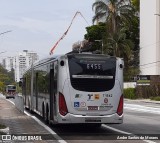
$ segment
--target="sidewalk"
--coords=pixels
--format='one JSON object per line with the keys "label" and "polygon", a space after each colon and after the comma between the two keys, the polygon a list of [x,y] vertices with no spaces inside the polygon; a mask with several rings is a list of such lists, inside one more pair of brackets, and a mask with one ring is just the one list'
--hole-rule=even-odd
{"label": "sidewalk", "polygon": [[131,101],[140,102],[147,103],[151,103],[155,104],[160,105],[160,101],[156,101],[149,99],[126,99],[125,97],[124,101]]}
{"label": "sidewalk", "polygon": [[[14,134],[21,136],[19,135],[26,134],[33,135],[33,136],[45,134],[49,135],[50,134],[45,128],[38,124],[35,120],[23,113],[16,109],[16,107],[11,103],[3,98],[0,98],[0,123],[6,125],[8,128],[9,126],[9,133],[10,135]],[[38,143],[48,143],[59,142],[56,139],[51,141],[45,140],[39,141],[41,140],[35,141],[28,141],[26,142],[33,143],[31,142]],[[20,141],[20,142],[22,143],[22,141]],[[19,142],[19,141],[15,141],[18,142]]]}

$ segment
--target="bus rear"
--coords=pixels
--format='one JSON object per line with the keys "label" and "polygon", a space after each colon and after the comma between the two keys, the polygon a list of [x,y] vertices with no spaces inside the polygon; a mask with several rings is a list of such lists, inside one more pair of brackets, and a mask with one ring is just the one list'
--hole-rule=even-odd
{"label": "bus rear", "polygon": [[6,98],[15,98],[16,92],[16,86],[14,85],[7,85],[6,88]]}
{"label": "bus rear", "polygon": [[59,67],[60,73],[65,73],[59,75],[61,79],[59,82],[59,86],[63,88],[59,93],[59,116],[58,120],[62,123],[100,123],[98,124],[105,123],[123,123],[123,62],[120,58],[112,57],[104,55],[82,54],[67,54],[67,60],[64,67]]}

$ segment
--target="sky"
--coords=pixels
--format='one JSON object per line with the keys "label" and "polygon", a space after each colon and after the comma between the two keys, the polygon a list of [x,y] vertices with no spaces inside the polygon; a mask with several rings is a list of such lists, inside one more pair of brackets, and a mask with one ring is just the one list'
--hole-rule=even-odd
{"label": "sky", "polygon": [[[92,18],[94,15],[94,11],[92,11],[92,5],[96,0],[57,0],[59,1],[53,0],[0,0],[0,33],[8,31],[12,31],[5,34],[0,34],[0,61],[3,58],[10,56],[16,56],[17,52],[21,52],[25,50],[37,52],[40,58],[42,58],[48,55],[51,49],[67,29],[70,24],[73,17],[77,11],[80,11],[87,21],[87,23],[79,14],[75,19],[69,31],[65,37],[58,45],[54,51],[54,54],[64,54],[72,50],[72,44],[78,41],[82,41],[84,38],[84,34],[86,34],[86,27],[92,25]],[[2,54],[1,52],[6,52]]]}

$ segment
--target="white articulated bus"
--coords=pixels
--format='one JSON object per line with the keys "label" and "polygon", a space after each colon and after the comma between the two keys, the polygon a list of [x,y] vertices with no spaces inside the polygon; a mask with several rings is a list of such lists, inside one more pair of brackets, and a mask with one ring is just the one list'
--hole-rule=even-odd
{"label": "white articulated bus", "polygon": [[37,113],[44,118],[44,120],[50,123],[56,124],[77,123],[93,123],[97,124],[108,123],[122,123],[123,121],[123,61],[121,58],[113,57],[106,55],[97,54],[77,53],[69,53],[64,55],[58,56],[51,56],[36,63],[31,66],[25,73],[23,77],[23,82],[22,89],[24,97],[24,103],[26,108],[29,108],[29,110]]}

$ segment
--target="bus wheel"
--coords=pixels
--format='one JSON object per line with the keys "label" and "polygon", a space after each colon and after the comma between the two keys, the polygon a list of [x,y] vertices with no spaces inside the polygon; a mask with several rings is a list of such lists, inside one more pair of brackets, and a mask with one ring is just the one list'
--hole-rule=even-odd
{"label": "bus wheel", "polygon": [[31,109],[30,100],[28,98],[28,110],[31,114]]}
{"label": "bus wheel", "polygon": [[28,105],[29,111],[32,115],[33,112],[31,106],[31,102],[28,98]]}
{"label": "bus wheel", "polygon": [[47,103],[46,110],[46,115],[45,120],[46,124],[49,124],[49,110],[48,105]]}
{"label": "bus wheel", "polygon": [[30,100],[28,98],[28,108],[30,112]]}
{"label": "bus wheel", "polygon": [[45,114],[44,103],[42,105],[42,117],[44,121],[45,119]]}

